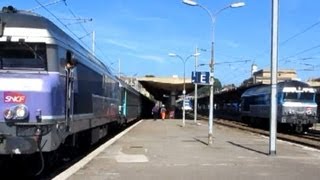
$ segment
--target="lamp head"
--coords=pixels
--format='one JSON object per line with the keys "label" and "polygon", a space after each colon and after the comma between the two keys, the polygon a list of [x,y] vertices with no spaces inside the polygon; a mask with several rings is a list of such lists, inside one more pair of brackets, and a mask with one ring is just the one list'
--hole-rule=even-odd
{"label": "lamp head", "polygon": [[245,2],[238,2],[230,4],[230,7],[233,8],[237,8],[245,6]]}
{"label": "lamp head", "polygon": [[172,57],[176,57],[178,55],[174,53],[169,53],[168,55]]}
{"label": "lamp head", "polygon": [[198,52],[198,53],[193,54],[194,57],[195,55],[195,57],[200,55],[201,53]]}
{"label": "lamp head", "polygon": [[198,5],[197,2],[190,0],[183,0],[183,4],[184,3],[191,6],[197,6]]}

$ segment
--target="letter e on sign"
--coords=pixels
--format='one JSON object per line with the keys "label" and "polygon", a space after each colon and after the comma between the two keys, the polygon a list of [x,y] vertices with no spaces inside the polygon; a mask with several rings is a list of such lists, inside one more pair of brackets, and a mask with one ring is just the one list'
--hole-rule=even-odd
{"label": "letter e on sign", "polygon": [[16,92],[4,92],[4,103],[25,103],[26,99],[26,96],[20,93]]}
{"label": "letter e on sign", "polygon": [[200,83],[206,83],[206,74],[201,73],[200,79]]}

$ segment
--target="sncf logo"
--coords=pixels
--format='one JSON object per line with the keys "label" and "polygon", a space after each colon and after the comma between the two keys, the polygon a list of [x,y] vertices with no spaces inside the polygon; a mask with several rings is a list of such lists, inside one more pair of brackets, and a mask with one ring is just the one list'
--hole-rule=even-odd
{"label": "sncf logo", "polygon": [[25,103],[26,99],[26,96],[20,93],[14,92],[4,92],[4,103]]}

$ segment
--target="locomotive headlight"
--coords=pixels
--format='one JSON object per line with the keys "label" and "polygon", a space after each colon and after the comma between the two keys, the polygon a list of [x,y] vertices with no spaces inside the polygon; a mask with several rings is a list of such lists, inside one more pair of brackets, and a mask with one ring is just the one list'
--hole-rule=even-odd
{"label": "locomotive headlight", "polygon": [[26,107],[27,106],[21,105],[20,105],[16,107],[15,110],[16,118],[19,119],[23,119],[27,117],[28,115],[28,111]]}
{"label": "locomotive headlight", "polygon": [[4,112],[4,118],[8,120],[12,119],[14,115],[14,112],[12,110],[8,109],[7,108]]}
{"label": "locomotive headlight", "polygon": [[312,113],[312,108],[311,107],[307,107],[306,109],[306,113],[307,115],[311,115]]}
{"label": "locomotive headlight", "polygon": [[295,111],[293,109],[289,109],[288,112],[289,115],[295,114]]}

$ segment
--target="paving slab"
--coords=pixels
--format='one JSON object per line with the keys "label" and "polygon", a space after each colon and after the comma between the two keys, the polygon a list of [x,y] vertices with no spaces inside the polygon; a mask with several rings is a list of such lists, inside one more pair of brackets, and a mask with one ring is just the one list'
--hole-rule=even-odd
{"label": "paving slab", "polygon": [[103,179],[126,180],[161,180],[170,179],[177,180],[233,179],[269,179],[293,180],[300,179],[316,180],[320,179],[320,151],[294,144],[282,141],[277,141],[277,154],[274,156],[268,156],[269,146],[269,138],[263,136],[240,130],[226,127],[220,125],[214,124],[213,131],[214,140],[211,146],[207,146],[208,136],[208,123],[200,120],[198,125],[187,119],[185,128],[181,126],[182,120],[159,120],[155,121],[151,120],[144,120],[108,147],[104,147],[94,158],[73,174],[67,179],[74,180],[80,180],[84,179],[97,180]]}

